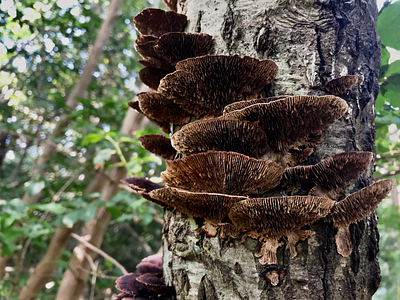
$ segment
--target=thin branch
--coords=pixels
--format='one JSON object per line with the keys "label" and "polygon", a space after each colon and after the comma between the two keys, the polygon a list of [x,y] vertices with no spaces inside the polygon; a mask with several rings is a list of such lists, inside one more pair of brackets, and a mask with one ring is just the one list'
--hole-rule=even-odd
{"label": "thin branch", "polygon": [[120,263],[110,256],[103,251],[86,241],[84,238],[74,233],[71,233],[71,237],[72,237],[77,240],[81,243],[86,247],[102,256],[111,262],[117,267],[119,268],[124,275],[127,275],[128,273],[126,270]]}
{"label": "thin branch", "polygon": [[390,176],[394,176],[395,175],[400,174],[400,169],[393,171],[391,171],[385,174],[381,174],[374,176],[375,180],[378,180],[390,177]]}

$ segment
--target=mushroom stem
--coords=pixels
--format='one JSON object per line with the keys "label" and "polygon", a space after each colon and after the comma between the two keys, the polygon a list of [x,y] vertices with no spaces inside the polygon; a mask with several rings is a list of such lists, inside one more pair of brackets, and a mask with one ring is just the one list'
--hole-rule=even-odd
{"label": "mushroom stem", "polygon": [[306,240],[309,237],[315,234],[315,231],[307,230],[297,230],[289,233],[287,235],[288,240],[286,248],[289,250],[292,259],[293,258],[297,256],[297,251],[295,247],[298,242]]}
{"label": "mushroom stem", "polygon": [[262,265],[267,264],[278,264],[277,254],[276,253],[278,248],[284,244],[282,242],[278,242],[278,239],[275,239],[267,238],[262,242],[262,246],[259,252],[254,255],[259,258],[259,261]]}
{"label": "mushroom stem", "polygon": [[337,252],[344,257],[349,257],[353,250],[353,246],[351,236],[349,229],[349,225],[345,227],[337,227],[337,232],[335,236],[335,241],[337,248]]}

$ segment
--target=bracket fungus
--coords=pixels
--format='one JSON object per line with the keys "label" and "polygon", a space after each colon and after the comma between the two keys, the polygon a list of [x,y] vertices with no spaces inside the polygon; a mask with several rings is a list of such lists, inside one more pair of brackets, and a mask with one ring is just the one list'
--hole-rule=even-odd
{"label": "bracket fungus", "polygon": [[144,135],[139,137],[138,139],[142,147],[148,151],[157,155],[164,159],[168,160],[172,160],[175,156],[176,154],[176,150],[172,147],[171,142],[171,140],[167,137],[166,137],[162,135],[152,134],[150,135]]}
{"label": "bracket fungus", "polygon": [[167,166],[167,170],[161,173],[161,178],[168,186],[182,188],[197,192],[205,192],[237,195],[262,194],[275,187],[279,184],[283,172],[283,168],[273,162],[251,158],[242,154],[231,152],[209,151],[204,153],[194,154],[187,157],[172,161],[166,161]]}
{"label": "bracket fungus", "polygon": [[[307,148],[313,147],[319,144],[322,140],[321,135],[326,128],[334,123],[346,112],[348,107],[346,101],[340,98],[333,96],[291,96],[280,100],[274,101],[264,104],[255,104],[226,114],[225,117],[235,118],[252,122],[259,122],[260,127],[266,132],[268,144],[271,150],[269,158],[282,164],[292,166],[300,162],[292,158],[289,152],[304,151],[309,154],[312,153]],[[297,158],[306,158],[307,156],[300,154]]]}
{"label": "bracket fungus", "polygon": [[205,152],[210,150],[227,151],[231,151],[236,152],[257,158],[262,157],[267,151],[267,137],[264,131],[255,123],[235,119],[221,118],[214,118],[194,122],[184,126],[178,131],[172,135],[171,140],[172,145],[176,150],[185,155],[189,155],[201,152]]}
{"label": "bracket fungus", "polygon": [[144,113],[143,112],[140,108],[139,103],[139,101],[130,101],[126,104],[129,106],[145,116],[153,123],[157,126],[161,128],[165,133],[169,133],[170,128],[170,124],[166,122],[162,122],[150,117]]}
{"label": "bracket fungus", "polygon": [[[145,286],[145,285],[137,280],[141,275],[135,273],[131,273],[120,277],[116,280],[116,288],[123,293],[118,294],[116,299],[127,300],[133,300],[137,299],[141,300],[150,299],[159,299],[158,294]],[[166,298],[161,298],[162,300]]]}
{"label": "bracket fungus", "polygon": [[297,255],[295,247],[298,241],[303,240],[316,233],[310,230],[300,230],[301,227],[312,223],[326,216],[332,208],[335,202],[330,199],[318,197],[304,196],[256,198],[241,201],[235,204],[228,215],[235,227],[242,232],[246,232],[242,238],[242,242],[248,237],[258,239],[262,244],[261,250],[255,254],[261,264],[278,264],[276,253],[277,249],[284,244],[278,240],[285,236],[287,237],[287,248],[290,252],[292,258]]}
{"label": "bracket fungus", "polygon": [[162,263],[163,253],[157,253],[144,258],[136,267],[137,272],[142,273],[140,274],[148,273],[152,273],[161,274],[162,272]]}
{"label": "bracket fungus", "polygon": [[[196,217],[205,218],[204,225],[196,230],[197,234],[203,232],[208,236],[213,237],[217,235],[217,229],[221,228],[220,236],[237,236],[237,233],[231,224],[221,224],[223,220],[228,214],[233,205],[239,201],[247,199],[246,197],[236,196],[214,193],[201,193],[188,191],[170,187],[168,188],[158,189],[150,192],[150,196],[155,199],[162,202],[171,207],[175,207],[180,211],[191,216]],[[227,229],[230,232],[226,232]]]}
{"label": "bracket fungus", "polygon": [[178,125],[182,125],[188,123],[190,120],[190,115],[184,110],[179,106],[170,100],[164,97],[160,94],[156,92],[145,92],[137,94],[139,105],[140,111],[145,115],[151,119],[157,120],[160,123],[172,123]]}
{"label": "bracket fungus", "polygon": [[370,152],[343,152],[345,153],[336,154],[323,161],[311,166],[301,166],[285,169],[282,179],[282,186],[284,186],[290,194],[295,194],[303,183],[311,183],[315,185],[308,194],[314,196],[327,197],[336,200],[339,196],[340,192],[366,170],[372,160],[373,154]]}
{"label": "bracket fungus", "polygon": [[161,80],[158,91],[166,97],[171,99],[186,110],[193,114],[198,118],[203,115],[210,116],[217,116],[221,115],[224,107],[229,104],[237,101],[257,98],[264,87],[270,83],[276,77],[278,70],[277,65],[272,61],[267,59],[261,60],[246,56],[242,57],[236,55],[232,56],[214,55],[206,55],[198,57],[186,59],[177,63],[175,72],[166,76]]}
{"label": "bracket fungus", "polygon": [[281,100],[288,97],[290,97],[293,95],[278,95],[280,96],[275,96],[266,98],[262,98],[247,100],[240,101],[229,104],[224,108],[223,114],[225,115],[233,111],[240,110],[246,107],[256,104],[263,104],[268,103],[274,101]]}
{"label": "bracket fungus", "polygon": [[363,220],[377,209],[378,205],[389,193],[392,189],[396,179],[388,179],[386,180],[380,181],[370,185],[350,195],[338,202],[336,202],[330,213],[326,216],[325,221],[329,222],[333,222],[333,226],[338,230],[335,236],[335,241],[338,253],[344,257],[348,257],[353,251],[353,246],[349,229],[350,224]]}
{"label": "bracket fungus", "polygon": [[178,0],[163,0],[164,4],[170,9],[175,12],[177,12],[177,8]]}
{"label": "bracket fungus", "polygon": [[126,178],[121,180],[121,182],[125,184],[130,188],[131,188],[133,192],[152,202],[157,204],[163,207],[165,207],[164,203],[152,198],[149,194],[151,191],[162,188],[165,188],[165,186],[160,184],[155,183],[147,179],[139,177],[129,177],[131,178]]}
{"label": "bracket fungus", "polygon": [[149,35],[159,37],[164,34],[170,32],[182,32],[186,25],[187,21],[187,16],[171,11],[165,11],[160,9],[154,8],[147,8],[143,10],[133,18],[133,22],[136,29],[143,35]]}
{"label": "bracket fungus", "polygon": [[358,76],[356,75],[344,75],[346,76],[341,76],[334,79],[328,82],[325,86],[325,88],[330,94],[335,95],[339,95],[343,94],[352,88],[358,81]]}
{"label": "bracket fungus", "polygon": [[144,83],[149,85],[151,88],[156,90],[159,84],[161,78],[174,71],[177,62],[188,58],[207,54],[210,49],[213,42],[212,36],[206,34],[200,33],[174,32],[168,32],[159,37],[153,36],[139,35],[135,41],[135,49],[144,59],[138,61],[147,67],[139,74]]}

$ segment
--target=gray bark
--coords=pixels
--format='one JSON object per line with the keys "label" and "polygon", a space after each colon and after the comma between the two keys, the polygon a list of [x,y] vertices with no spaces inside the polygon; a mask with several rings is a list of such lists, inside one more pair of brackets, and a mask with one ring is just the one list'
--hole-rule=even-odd
{"label": "gray bark", "polygon": [[[186,31],[212,34],[216,41],[214,52],[220,54],[238,54],[275,60],[280,69],[278,77],[265,91],[265,95],[293,94],[298,95],[325,95],[324,86],[327,81],[342,75],[355,74],[359,75],[359,84],[341,97],[349,104],[348,112],[337,122],[325,131],[323,143],[316,148],[305,164],[314,164],[334,154],[346,151],[374,151],[375,128],[373,124],[375,113],[374,103],[379,90],[378,73],[380,62],[380,42],[375,30],[377,13],[376,1],[312,0],[251,0],[188,0],[178,4],[180,11],[188,16],[189,22]],[[279,264],[287,269],[287,275],[281,286],[273,287],[259,275],[262,268],[254,254],[259,251],[260,242],[249,238],[242,244],[233,239],[208,238],[193,232],[198,227],[193,219],[176,211],[166,211],[164,231],[164,275],[167,283],[176,286],[177,299],[370,299],[380,284],[380,271],[377,259],[378,245],[377,218],[375,214],[356,224],[351,225],[350,230],[355,247],[350,257],[344,258],[337,253],[334,241],[335,230],[331,224],[320,221],[309,227],[317,233],[297,246],[298,255],[291,260],[288,252],[279,247],[278,254]],[[372,164],[367,172],[345,191],[350,193],[372,183]]]}

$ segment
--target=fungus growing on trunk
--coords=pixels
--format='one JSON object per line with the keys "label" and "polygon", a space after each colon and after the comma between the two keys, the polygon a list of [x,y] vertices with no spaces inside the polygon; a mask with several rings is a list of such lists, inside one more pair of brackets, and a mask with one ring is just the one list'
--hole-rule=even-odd
{"label": "fungus growing on trunk", "polygon": [[182,125],[188,123],[190,120],[190,115],[178,105],[171,101],[171,100],[164,97],[160,94],[156,92],[145,92],[137,94],[139,105],[140,111],[144,114],[150,119],[156,120],[160,123],[172,123],[178,125]]}
{"label": "fungus growing on trunk", "polygon": [[268,282],[273,286],[277,286],[278,284],[282,282],[286,274],[286,269],[277,265],[269,264],[267,264],[261,272],[261,276]]}
{"label": "fungus growing on trunk", "polygon": [[372,152],[346,152],[344,153],[336,154],[323,161],[311,166],[299,166],[291,168],[285,170],[282,179],[282,184],[290,194],[295,194],[303,183],[311,183],[315,185],[310,191],[309,195],[314,196],[327,197],[335,200],[340,196],[340,192],[366,170],[373,156]]}
{"label": "fungus growing on trunk", "polygon": [[148,151],[157,155],[164,159],[168,160],[172,160],[175,156],[176,154],[176,150],[172,147],[170,139],[162,135],[150,134],[152,135],[144,135],[139,137],[138,139],[142,147]]}
{"label": "fungus growing on trunk", "polygon": [[336,202],[330,213],[326,216],[325,221],[329,222],[333,222],[333,226],[338,230],[335,236],[335,241],[338,253],[344,257],[348,257],[353,251],[353,245],[349,228],[350,224],[363,220],[377,209],[378,205],[389,193],[392,189],[396,179],[388,179],[386,180],[380,181],[370,185],[348,196],[344,199],[338,202]]}
{"label": "fungus growing on trunk", "polygon": [[164,4],[170,9],[175,12],[177,12],[177,6],[178,0],[163,0]]}
{"label": "fungus growing on trunk", "polygon": [[[119,277],[116,281],[116,288],[123,293],[118,295],[116,299],[122,299],[120,300],[127,299],[131,300],[140,299],[159,299],[158,294],[145,286],[145,285],[137,280],[141,275],[136,273],[132,273]],[[162,300],[166,298],[161,298]]]}
{"label": "fungus growing on trunk", "polygon": [[209,151],[204,153],[196,154],[180,159],[172,161],[166,161],[167,166],[167,170],[161,173],[162,180],[169,186],[187,189],[191,191],[216,193],[236,195],[262,194],[275,187],[279,184],[283,172],[283,168],[273,162],[251,158],[242,154],[231,152]]}
{"label": "fungus growing on trunk", "polygon": [[134,25],[139,32],[143,35],[150,35],[154,36],[159,37],[164,34],[170,32],[182,32],[187,22],[187,18],[185,15],[181,14],[171,11],[165,11],[160,9],[154,8],[146,8],[133,18]]}
{"label": "fungus growing on trunk", "polygon": [[224,108],[223,114],[225,115],[231,112],[236,110],[240,110],[246,107],[256,104],[263,104],[268,103],[274,101],[281,100],[288,97],[290,97],[293,95],[282,95],[278,96],[275,96],[266,98],[262,98],[247,100],[240,101],[229,104]]}
{"label": "fungus growing on trunk", "polygon": [[166,97],[171,99],[186,110],[193,114],[198,118],[203,115],[210,116],[217,116],[221,115],[224,107],[229,104],[237,101],[257,98],[264,87],[270,83],[276,76],[278,71],[278,67],[273,61],[265,59],[261,60],[246,56],[242,57],[236,55],[232,56],[212,55],[199,56],[201,57],[192,58],[181,61],[176,64],[176,71],[168,75],[161,80],[158,91]]}
{"label": "fungus growing on trunk", "polygon": [[121,182],[125,184],[132,189],[133,192],[152,202],[157,204],[163,207],[165,207],[164,203],[152,198],[149,194],[151,191],[162,188],[165,188],[165,186],[160,184],[155,183],[147,179],[139,177],[129,177],[131,178],[126,178],[121,180]]}
{"label": "fungus growing on trunk", "polygon": [[170,124],[166,122],[161,122],[157,120],[150,117],[143,113],[139,106],[139,101],[130,101],[126,104],[129,106],[145,116],[153,123],[157,126],[161,128],[165,133],[169,133],[170,128]]}
{"label": "fungus growing on trunk", "polygon": [[[205,218],[204,225],[196,230],[197,234],[203,232],[208,236],[213,237],[217,235],[217,229],[221,228],[220,236],[237,236],[237,233],[231,224],[221,224],[223,220],[228,214],[233,205],[239,201],[247,199],[246,197],[236,196],[214,193],[204,193],[192,192],[175,188],[163,188],[150,192],[150,196],[155,199],[162,202],[171,207],[175,207],[180,211],[191,216],[196,217]],[[230,232],[226,232],[226,230],[231,230]]]}
{"label": "fungus growing on trunk", "polygon": [[248,237],[259,240],[262,244],[261,251],[255,254],[261,264],[278,264],[276,253],[277,249],[284,244],[278,240],[285,236],[287,237],[287,248],[290,252],[292,258],[297,255],[295,247],[298,241],[303,240],[316,233],[310,230],[300,230],[301,227],[312,223],[326,216],[332,208],[335,202],[330,199],[326,198],[306,196],[293,196],[291,197],[281,197],[263,198],[247,199],[236,203],[230,211],[228,216],[232,221],[233,225],[239,230],[245,233],[242,238],[242,243]]}
{"label": "fungus growing on trunk", "polygon": [[[284,166],[288,165],[292,166],[298,163],[293,158],[290,152],[297,151],[301,152],[305,150],[309,152],[308,148],[316,146],[323,140],[321,136],[324,130],[342,116],[346,112],[348,107],[346,101],[340,98],[333,96],[292,96],[283,99],[263,104],[255,104],[226,114],[225,117],[235,118],[252,122],[259,122],[260,127],[263,128],[267,136],[268,147],[272,150],[268,154],[270,159],[278,162]],[[304,157],[304,155],[300,155],[297,157]]]}
{"label": "fungus growing on trunk", "polygon": [[[161,274],[146,273],[136,278],[137,281],[145,286],[150,290],[151,290],[160,296],[169,297],[173,296],[175,292],[174,288],[172,287],[167,286],[164,281]],[[156,299],[160,299],[159,297]]]}
{"label": "fungus growing on trunk", "polygon": [[197,153],[204,152],[211,150],[226,151],[231,151],[236,152],[257,158],[262,157],[267,151],[267,137],[265,133],[256,123],[252,123],[235,119],[221,118],[214,118],[194,122],[184,126],[171,137],[172,146],[178,151],[186,156]]}
{"label": "fungus growing on trunk", "polygon": [[356,75],[346,75],[344,76],[338,77],[328,82],[325,86],[325,88],[330,94],[335,95],[339,95],[343,94],[352,88],[358,81],[358,76]]}
{"label": "fungus growing on trunk", "polygon": [[161,79],[165,77],[166,75],[170,73],[170,71],[161,69],[159,69],[149,66],[146,67],[139,71],[138,76],[139,80],[149,87],[154,90],[157,90]]}
{"label": "fungus growing on trunk", "polygon": [[144,258],[136,267],[137,272],[141,274],[148,273],[162,274],[162,263],[163,253],[157,253]]}

